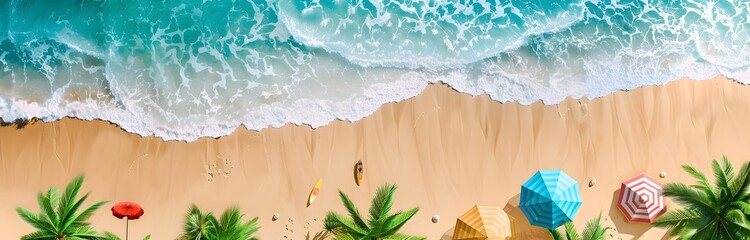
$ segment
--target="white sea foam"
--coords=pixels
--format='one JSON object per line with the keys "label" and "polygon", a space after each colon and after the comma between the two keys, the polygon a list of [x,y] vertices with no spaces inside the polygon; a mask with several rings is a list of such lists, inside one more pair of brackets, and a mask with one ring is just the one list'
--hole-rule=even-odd
{"label": "white sea foam", "polygon": [[[351,121],[357,121],[371,114],[385,103],[401,101],[417,95],[430,83],[446,83],[460,92],[476,95],[488,94],[495,101],[528,104],[541,100],[548,104],[555,104],[569,96],[576,98],[584,96],[591,98],[600,97],[619,90],[666,83],[679,75],[669,74],[649,77],[653,82],[640,82],[636,81],[613,83],[610,78],[644,77],[640,76],[611,74],[589,79],[587,83],[568,84],[568,91],[516,81],[500,76],[484,76],[475,81],[469,80],[469,74],[461,70],[454,70],[439,75],[414,72],[404,75],[399,79],[389,82],[375,84],[343,101],[332,101],[320,99],[298,99],[289,104],[274,103],[262,106],[232,121],[222,121],[202,116],[193,116],[195,124],[168,126],[152,122],[150,118],[127,110],[110,103],[98,102],[90,99],[83,101],[63,101],[58,98],[44,103],[37,103],[0,97],[0,111],[6,119],[26,119],[34,117],[47,121],[54,121],[66,116],[70,116],[86,120],[101,119],[115,123],[127,131],[143,136],[155,135],[166,140],[176,140],[193,141],[201,137],[219,137],[227,135],[234,131],[237,126],[241,125],[251,130],[260,130],[267,127],[280,127],[288,123],[309,125],[315,128],[324,126],[336,119]],[[697,73],[683,72],[696,79],[704,79],[721,72],[710,67]],[[748,83],[748,78],[736,78],[740,81]],[[610,67],[601,71],[612,72]],[[617,71],[622,74],[629,71]]]}
{"label": "white sea foam", "polygon": [[[357,121],[371,114],[385,103],[399,101],[416,96],[430,83],[445,83],[462,93],[477,95],[485,94],[500,102],[556,104],[568,97],[600,97],[617,91],[662,84],[681,77],[701,79],[722,75],[750,84],[750,44],[747,40],[750,25],[742,16],[748,15],[748,5],[739,0],[719,4],[697,1],[677,5],[672,1],[655,1],[621,4],[585,0],[586,11],[561,12],[553,24],[543,24],[546,19],[526,16],[525,20],[537,23],[499,45],[487,44],[498,26],[511,23],[476,24],[475,18],[503,19],[524,14],[524,10],[512,4],[494,5],[487,1],[478,0],[466,5],[457,5],[450,18],[424,20],[422,15],[442,13],[447,0],[425,7],[392,2],[390,6],[372,5],[372,15],[319,19],[315,18],[325,7],[317,5],[295,6],[306,11],[303,15],[289,13],[293,8],[278,10],[277,2],[241,1],[230,4],[219,1],[201,3],[186,1],[174,7],[133,1],[122,10],[137,15],[146,7],[158,13],[122,20],[130,23],[119,26],[115,20],[107,25],[106,37],[87,39],[92,30],[78,36],[76,30],[84,27],[69,24],[87,22],[68,19],[65,31],[49,34],[48,30],[12,32],[13,40],[0,41],[0,117],[6,120],[35,117],[49,122],[66,117],[109,120],[126,130],[143,136],[154,135],[164,139],[192,141],[202,137],[219,137],[232,133],[239,125],[254,130],[293,123],[321,127],[336,119]],[[342,9],[337,14],[354,14],[364,5]],[[324,37],[338,34],[361,34],[355,39]],[[216,11],[229,16],[225,18],[210,18]],[[348,48],[364,50],[358,54],[349,54]],[[399,31],[415,31],[414,38],[397,36],[413,36]],[[478,29],[488,34],[467,34]],[[431,42],[425,36],[442,36]],[[361,36],[391,36],[381,39]],[[279,1],[285,4],[301,3],[292,1]],[[321,27],[306,32],[313,25]],[[143,28],[133,30],[129,24]]]}
{"label": "white sea foam", "polygon": [[[278,15],[279,19],[295,40],[309,47],[321,48],[330,53],[338,54],[352,63],[367,67],[388,67],[418,69],[422,68],[438,71],[461,67],[501,53],[515,50],[525,45],[530,37],[566,30],[585,16],[585,1],[561,1],[560,4],[567,4],[562,12],[542,12],[535,8],[541,6],[521,4],[514,6],[511,1],[507,5],[496,6],[485,1],[470,1],[463,3],[452,1],[438,1],[433,4],[390,2],[391,10],[380,1],[371,1],[375,9],[368,9],[363,6],[336,7],[326,8],[308,6],[299,12],[294,1],[282,2]],[[511,23],[500,25],[494,21],[511,18],[505,12],[507,8],[521,21],[518,25]],[[391,12],[398,9],[408,16],[392,17]],[[484,11],[474,12],[475,3],[484,7]],[[311,21],[308,17],[313,14],[320,17],[321,21]],[[376,12],[376,16],[354,14],[359,11],[369,13]],[[320,24],[320,22],[339,21],[339,24]],[[457,19],[468,18],[464,23]],[[518,8],[524,8],[525,14]],[[534,8],[533,12],[526,8]]]}

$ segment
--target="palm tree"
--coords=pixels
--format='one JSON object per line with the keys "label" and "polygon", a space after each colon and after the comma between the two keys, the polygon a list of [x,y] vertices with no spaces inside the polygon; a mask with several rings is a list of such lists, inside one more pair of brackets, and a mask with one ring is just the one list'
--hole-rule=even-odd
{"label": "palm tree", "polygon": [[657,218],[652,224],[658,227],[671,228],[670,236],[678,236],[678,239],[746,239],[746,236],[750,236],[750,225],[747,218],[750,213],[750,195],[748,191],[750,187],[750,163],[746,162],[741,167],[740,171],[736,174],[729,160],[724,156],[720,165],[715,159],[712,163],[712,169],[715,177],[714,186],[710,185],[704,174],[689,166],[685,165],[683,169],[697,180],[697,184],[688,186],[682,183],[669,183],[664,188],[664,195],[679,203],[684,208],[672,210]]}
{"label": "palm tree", "polygon": [[406,240],[419,239],[425,239],[427,238],[398,233],[399,229],[418,212],[419,208],[414,208],[405,212],[398,212],[392,215],[390,213],[393,202],[393,196],[398,186],[388,184],[378,188],[369,210],[369,218],[367,222],[364,221],[359,212],[347,195],[339,191],[340,196],[348,212],[350,219],[333,212],[328,212],[324,222],[324,229],[333,234],[335,240],[349,240],[358,239],[367,240],[390,239]]}
{"label": "palm tree", "polygon": [[98,202],[87,208],[82,211],[78,211],[82,208],[83,202],[88,198],[89,192],[78,200],[77,196],[85,178],[81,175],[73,179],[67,186],[62,196],[56,188],[51,188],[45,193],[41,192],[37,194],[37,199],[40,209],[40,213],[36,214],[28,210],[18,207],[16,209],[17,214],[27,223],[34,227],[37,231],[21,237],[21,239],[60,240],[65,239],[102,239],[101,235],[94,231],[87,220],[92,214],[106,202]]}
{"label": "palm tree", "polygon": [[604,240],[606,231],[610,228],[606,228],[601,225],[601,214],[595,218],[590,220],[586,225],[582,234],[582,235],[578,233],[575,227],[572,222],[568,222],[564,224],[565,230],[565,236],[560,231],[556,230],[549,230],[551,235],[554,240]]}
{"label": "palm tree", "polygon": [[193,205],[185,218],[184,232],[180,239],[191,240],[237,239],[238,240],[258,240],[252,236],[261,228],[257,226],[258,217],[246,222],[242,223],[243,214],[241,214],[239,209],[235,207],[231,207],[223,212],[222,216],[217,220],[211,212],[203,213],[197,206]]}
{"label": "palm tree", "polygon": [[193,205],[188,213],[185,217],[185,221],[183,229],[184,231],[183,235],[181,239],[200,240],[209,239],[210,234],[209,233],[214,231],[215,225],[217,225],[216,220],[212,213],[202,213],[197,206]]}

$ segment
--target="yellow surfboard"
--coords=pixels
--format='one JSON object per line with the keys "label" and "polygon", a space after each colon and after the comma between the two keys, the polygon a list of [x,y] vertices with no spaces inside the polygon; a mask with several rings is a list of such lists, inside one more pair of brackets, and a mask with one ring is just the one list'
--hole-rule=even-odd
{"label": "yellow surfboard", "polygon": [[307,206],[309,207],[316,199],[319,194],[320,191],[322,186],[323,180],[321,177],[317,182],[316,184],[311,191],[311,192],[308,199]]}
{"label": "yellow surfboard", "polygon": [[361,186],[363,178],[363,164],[361,160],[360,160],[355,164],[354,168],[355,174],[355,179],[357,186]]}

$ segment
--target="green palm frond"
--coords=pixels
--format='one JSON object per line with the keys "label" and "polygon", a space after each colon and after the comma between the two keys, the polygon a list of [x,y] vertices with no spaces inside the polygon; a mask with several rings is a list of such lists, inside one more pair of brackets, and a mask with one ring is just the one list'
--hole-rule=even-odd
{"label": "green palm frond", "polygon": [[726,156],[723,156],[722,158],[722,162],[721,167],[727,180],[727,183],[732,179],[734,178],[734,173],[735,175],[734,169],[731,163]]}
{"label": "green palm frond", "polygon": [[664,214],[656,218],[652,223],[652,225],[659,227],[681,226],[685,226],[691,222],[702,217],[697,211],[693,211],[688,209],[676,209],[667,212]]}
{"label": "green palm frond", "polygon": [[[83,175],[75,177],[67,186],[62,196],[56,188],[51,188],[45,192],[41,192],[37,194],[37,200],[40,210],[39,214],[32,213],[31,211],[21,208],[16,208],[16,211],[20,218],[36,229],[38,230],[33,233],[25,235],[22,239],[105,239],[91,228],[88,219],[96,210],[102,206],[105,202],[100,202],[96,203],[82,211],[79,211],[90,194],[86,193],[83,197],[77,198],[84,181]],[[49,236],[54,236],[53,238],[49,238]]]}
{"label": "green palm frond", "polygon": [[548,230],[553,240],[602,240],[606,239],[605,232],[611,228],[602,227],[601,220],[601,214],[596,217],[590,220],[587,223],[582,234],[579,234],[576,228],[572,222],[567,222],[564,224],[565,234],[556,229],[550,229]]}
{"label": "green palm frond", "polygon": [[324,230],[318,232],[313,235],[311,239],[309,231],[306,235],[306,240],[325,240],[330,238],[330,232],[329,232],[324,229]]}
{"label": "green palm frond", "polygon": [[[56,188],[51,188],[47,191],[47,195],[41,192],[37,194],[37,200],[40,210],[40,215],[44,215],[51,223],[58,223],[58,216],[55,211],[55,206],[59,201],[59,194]],[[53,226],[56,228],[60,228],[60,226]]]}
{"label": "green palm frond", "polygon": [[338,233],[340,234],[335,234],[333,238],[335,240],[360,240],[360,238],[356,238],[347,233]]}
{"label": "green palm frond", "polygon": [[693,226],[691,227],[696,229],[695,233],[692,238],[699,239],[728,239],[723,231],[720,231],[719,225],[718,221],[712,221],[707,224],[700,226]]}
{"label": "green palm frond", "polygon": [[737,175],[730,183],[729,188],[731,192],[732,196],[730,201],[734,202],[735,201],[748,201],[750,196],[750,162],[746,162],[742,164],[742,165]]}
{"label": "green palm frond", "polygon": [[715,180],[714,183],[716,189],[720,193],[718,197],[722,200],[729,195],[729,178],[726,173],[726,169],[722,168],[718,162],[719,161],[713,161],[712,164],[712,168],[714,175]]}
{"label": "green palm frond", "polygon": [[239,209],[234,207],[230,207],[223,212],[218,221],[219,224],[216,227],[217,237],[220,239],[230,239],[229,237],[235,237],[231,239],[245,239],[241,236],[238,235],[242,234],[242,229],[237,226],[241,224],[241,215]]}
{"label": "green palm frond", "polygon": [[252,219],[247,222],[242,223],[243,214],[241,214],[239,208],[235,207],[232,207],[226,210],[225,210],[219,220],[219,225],[216,229],[218,230],[217,235],[219,239],[231,239],[246,240],[253,239],[253,234],[257,232],[260,228],[257,225],[257,218]]}
{"label": "green palm frond", "polygon": [[80,227],[78,228],[70,228],[68,233],[66,235],[68,236],[63,239],[81,239],[102,240],[106,240],[106,238],[95,231],[89,227]]}
{"label": "green palm frond", "polygon": [[325,229],[333,233],[347,233],[352,236],[359,238],[369,234],[365,229],[359,228],[354,222],[338,214],[333,212],[329,212],[326,216],[324,221],[324,225]]}
{"label": "green palm frond", "polygon": [[717,198],[713,188],[709,183],[705,175],[691,166],[687,165],[683,165],[682,167],[684,171],[691,175],[691,176],[697,180],[697,184],[690,186],[699,189],[703,192],[708,196],[710,201],[717,201]]}
{"label": "green palm frond", "polygon": [[54,226],[48,219],[43,216],[38,215],[27,210],[22,208],[16,208],[17,213],[22,220],[30,225],[34,228],[40,231],[54,233],[58,231]]}
{"label": "green palm frond", "polygon": [[549,229],[549,231],[553,240],[565,240],[565,238],[561,232],[555,229]]}
{"label": "green palm frond", "polygon": [[741,211],[746,215],[750,215],[750,203],[742,201],[735,201],[731,203],[727,207],[734,209],[737,209]]}
{"label": "green palm frond", "polygon": [[375,197],[373,198],[371,206],[369,210],[369,222],[371,226],[378,224],[378,221],[384,220],[384,216],[388,215],[391,209],[393,202],[393,195],[395,192],[397,187],[391,184],[387,184],[378,188],[376,191]]}
{"label": "green palm frond", "polygon": [[704,175],[690,166],[683,166],[684,170],[697,180],[697,184],[690,186],[680,183],[670,183],[664,186],[664,196],[669,197],[684,208],[671,210],[656,219],[652,224],[655,226],[670,229],[670,236],[675,236],[679,239],[744,239],[744,236],[750,235],[750,195],[750,163],[746,162],[741,166],[738,173],[725,155],[720,161],[712,160],[711,167],[714,177],[713,185],[709,185]]}
{"label": "green palm frond", "polygon": [[[84,196],[79,199],[81,200],[75,201],[77,200],[73,199],[69,202],[69,204],[64,211],[67,214],[62,218],[61,219],[61,224],[62,224],[61,228],[66,228],[73,224],[75,222],[78,215],[77,211],[88,197],[88,194],[85,194]],[[86,224],[85,221],[84,224]]]}
{"label": "green palm frond", "polygon": [[261,228],[257,225],[258,217],[254,218],[246,222],[242,220],[244,216],[237,207],[230,207],[223,212],[219,219],[214,218],[213,213],[209,212],[203,213],[197,206],[192,205],[184,219],[183,232],[179,239],[188,240],[202,240],[225,239],[250,240],[256,239],[252,236]]}
{"label": "green palm frond", "polygon": [[23,236],[19,239],[24,240],[53,240],[57,237],[54,233],[45,231],[38,231]]}
{"label": "green palm frond", "polygon": [[736,231],[749,230],[750,230],[750,228],[746,228],[747,224],[748,225],[745,214],[740,210],[738,209],[732,209],[727,212],[727,213],[723,218],[725,223],[730,223],[742,227],[739,229],[735,229]]}
{"label": "green palm frond", "polygon": [[564,224],[564,227],[566,232],[566,236],[568,240],[580,240],[580,236],[578,234],[577,230],[572,222],[568,222]]}
{"label": "green palm frond", "polygon": [[260,229],[260,227],[257,223],[259,218],[257,216],[249,221],[243,224],[243,226],[242,226],[245,231],[244,234],[250,237],[248,238],[250,239],[255,239],[255,238],[251,236],[255,235]]}
{"label": "green palm frond", "polygon": [[384,228],[389,230],[386,234],[394,234],[400,230],[406,222],[412,218],[419,211],[418,207],[409,210],[405,212],[399,212],[395,214],[388,217],[384,224]]}
{"label": "green palm frond", "polygon": [[731,238],[728,239],[742,239],[747,237],[745,236],[750,236],[750,225],[749,227],[747,223],[740,224],[732,223],[728,223],[723,226],[725,226],[724,230]]}
{"label": "green palm frond", "polygon": [[593,219],[589,220],[586,225],[581,236],[583,238],[581,239],[600,240],[604,240],[606,236],[605,236],[607,228],[606,228],[601,225],[601,213],[600,215]]}
{"label": "green palm frond", "polygon": [[[672,234],[671,232],[670,235],[671,236],[678,236],[677,239],[680,240],[692,240],[696,232],[696,229],[692,228],[682,228],[684,229],[680,229],[677,233]],[[672,231],[675,231],[677,229],[672,229]]]}
{"label": "green palm frond", "polygon": [[71,227],[71,226],[75,227],[79,227],[88,226],[89,224],[87,221],[90,216],[103,205],[107,202],[98,202],[87,208],[83,211],[79,212],[78,210],[87,198],[89,194],[86,194],[72,206],[69,212],[70,214],[63,219],[63,228]]}
{"label": "green palm frond", "polygon": [[198,240],[206,239],[210,238],[209,233],[213,231],[214,226],[209,219],[213,217],[212,213],[202,213],[198,207],[194,205],[192,205],[188,213],[185,217],[183,228],[183,239]]}
{"label": "green palm frond", "polygon": [[678,203],[682,205],[689,206],[694,209],[706,212],[712,212],[716,211],[716,208],[721,207],[715,202],[711,202],[706,195],[701,192],[696,191],[692,188],[682,183],[669,183],[664,186],[663,191],[663,195],[671,198]]}
{"label": "green palm frond", "polygon": [[387,184],[378,188],[373,199],[370,207],[368,221],[365,223],[360,214],[352,201],[343,192],[339,191],[340,196],[350,218],[347,218],[342,215],[332,212],[328,212],[324,221],[324,227],[327,232],[333,235],[334,239],[342,240],[357,239],[426,239],[422,237],[406,235],[398,232],[402,226],[418,212],[420,208],[414,208],[405,212],[399,212],[392,215],[390,214],[393,204],[393,197],[397,187],[396,185]]}
{"label": "green palm frond", "polygon": [[342,201],[349,214],[349,216],[358,227],[365,230],[369,229],[367,225],[362,218],[361,214],[359,212],[347,195],[341,191],[339,191],[339,194]]}
{"label": "green palm frond", "polygon": [[60,199],[60,203],[59,203],[57,211],[59,216],[67,216],[72,207],[76,200],[76,197],[84,181],[84,177],[82,175],[73,179],[66,187],[64,192]]}
{"label": "green palm frond", "polygon": [[103,237],[107,240],[121,240],[121,238],[115,234],[111,232],[107,231],[106,230],[103,234]]}

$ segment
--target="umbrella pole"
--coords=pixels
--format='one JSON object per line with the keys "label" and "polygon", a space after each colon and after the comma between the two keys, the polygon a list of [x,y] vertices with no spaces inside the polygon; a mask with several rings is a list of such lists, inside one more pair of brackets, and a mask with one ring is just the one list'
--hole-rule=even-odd
{"label": "umbrella pole", "polygon": [[126,236],[125,234],[126,238],[124,239],[128,240],[128,230],[129,220],[126,216]]}

